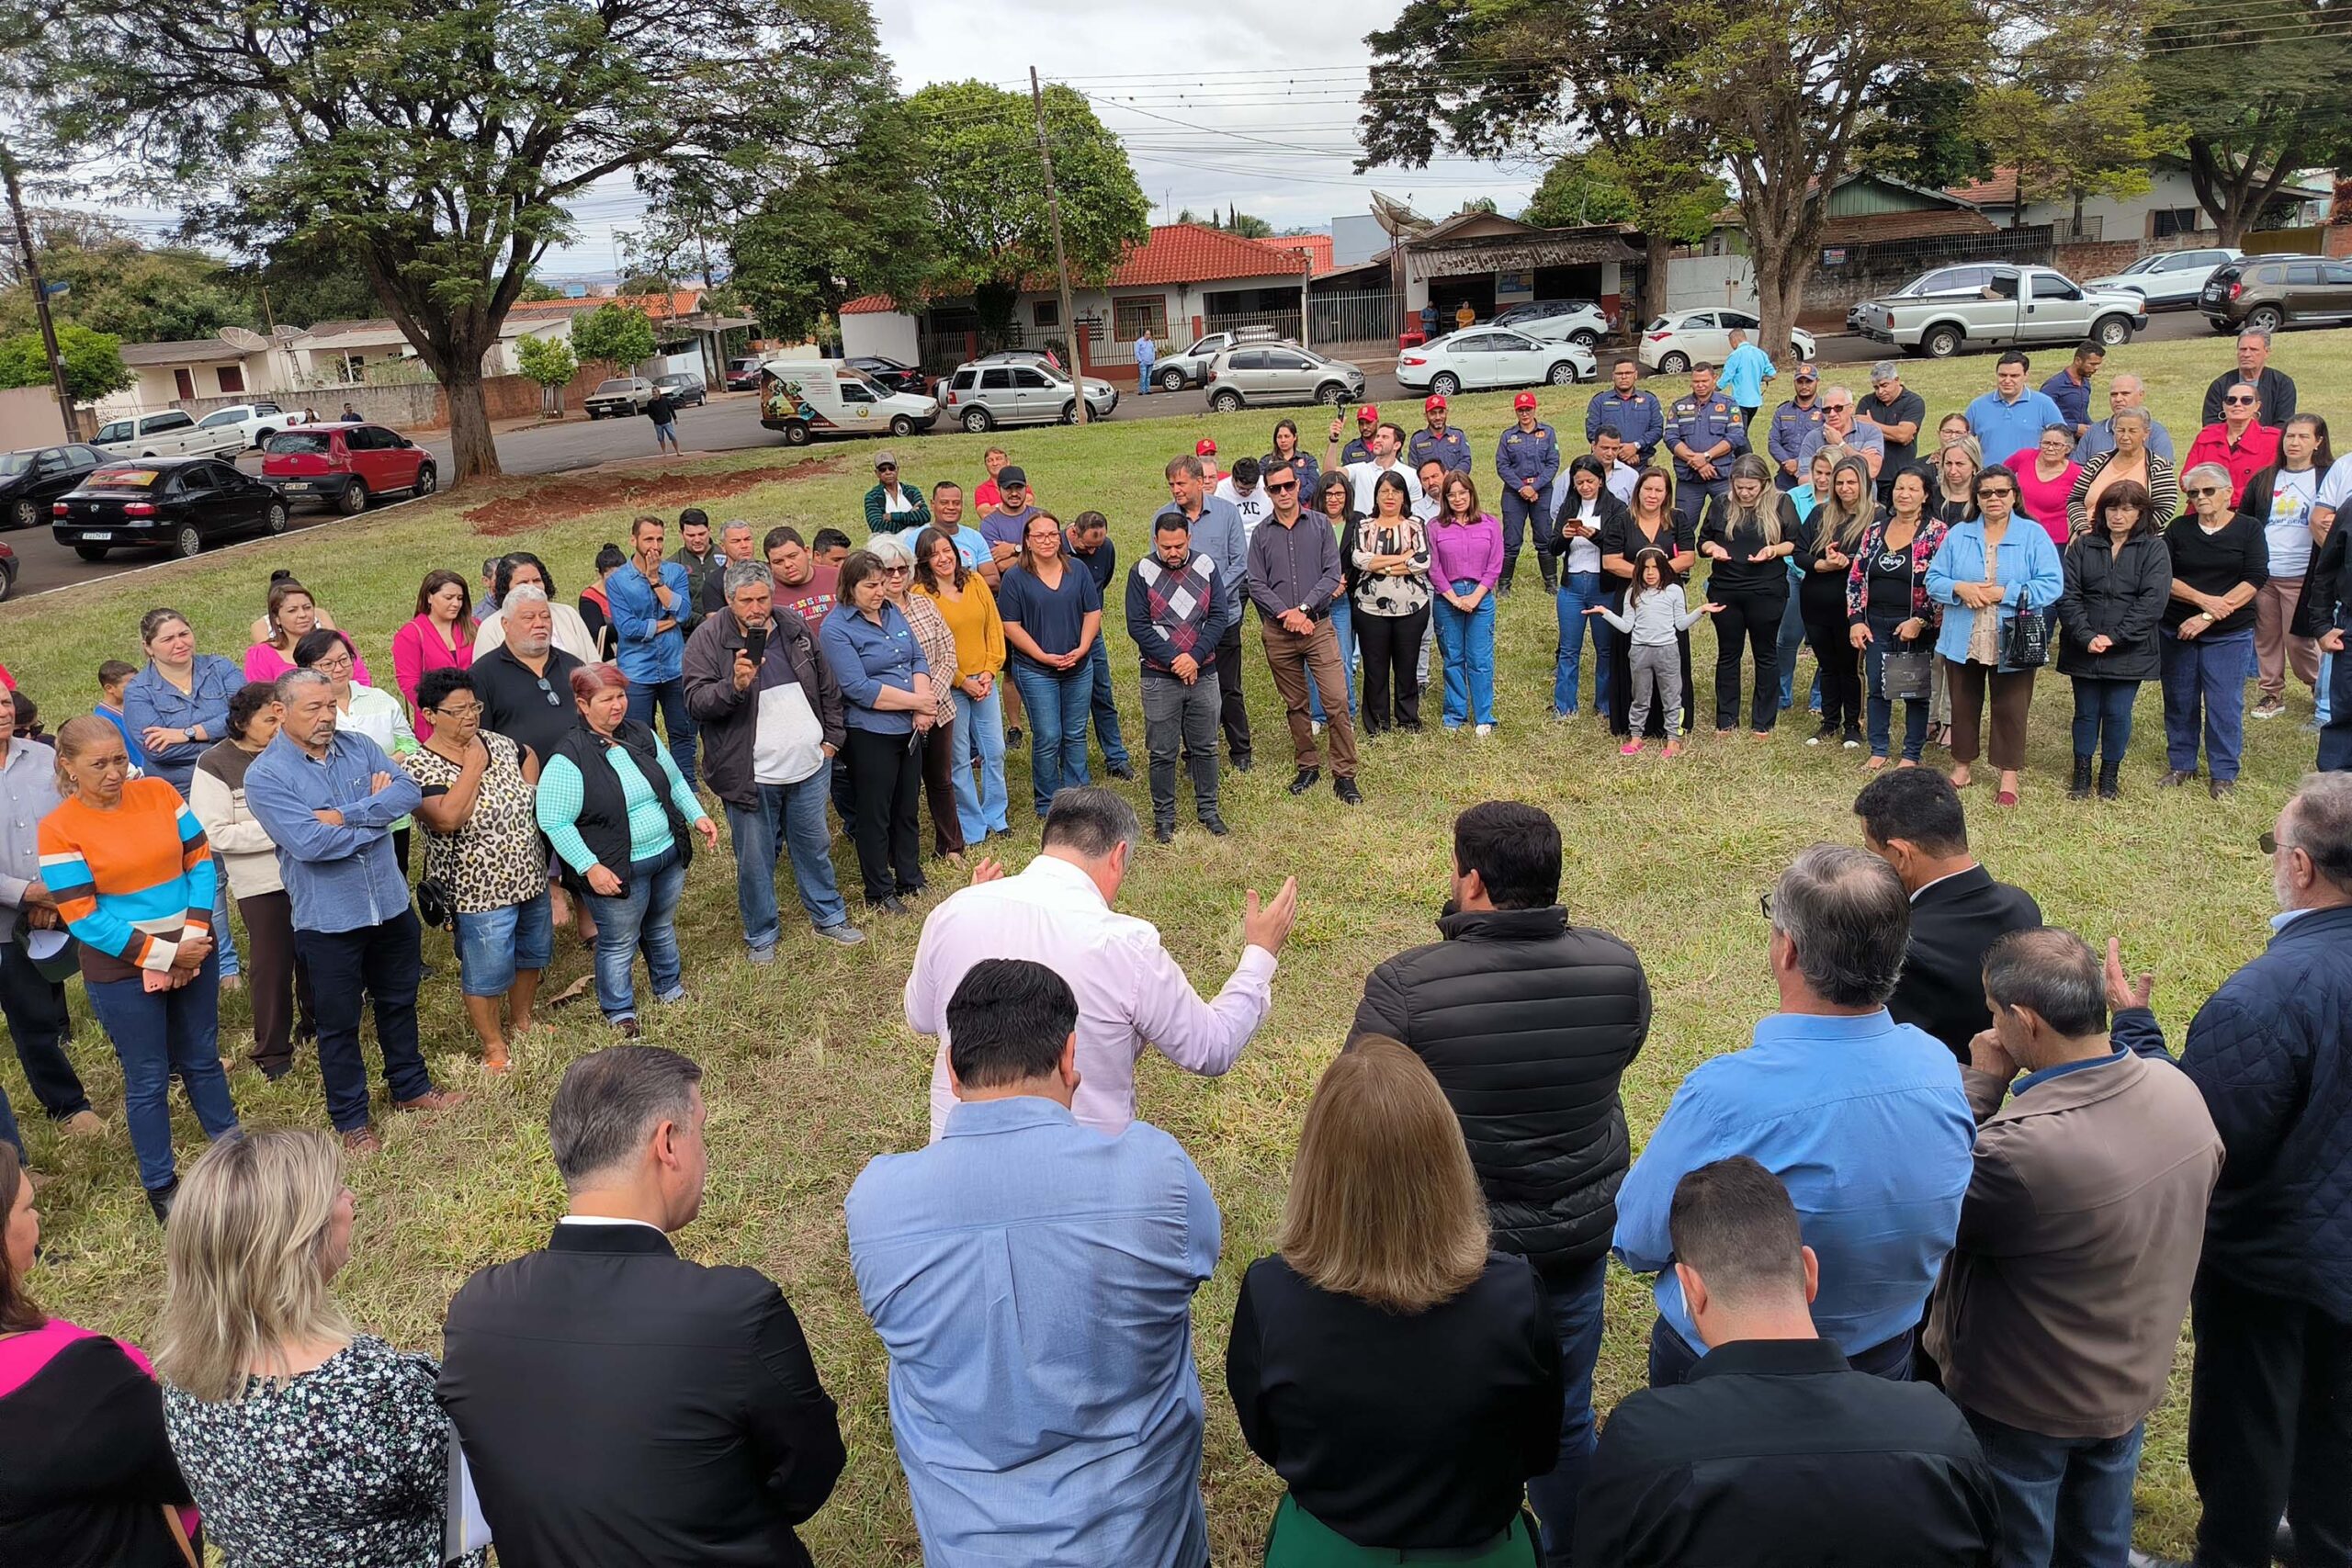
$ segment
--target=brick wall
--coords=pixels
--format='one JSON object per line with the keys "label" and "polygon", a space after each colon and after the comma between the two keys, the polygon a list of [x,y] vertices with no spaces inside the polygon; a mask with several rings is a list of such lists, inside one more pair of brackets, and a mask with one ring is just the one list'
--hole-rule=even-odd
{"label": "brick wall", "polygon": [[2324,254],[2329,257],[2341,258],[2352,255],[2352,224],[2329,224],[2324,231]]}
{"label": "brick wall", "polygon": [[2078,282],[2087,278],[2114,274],[2154,247],[2139,241],[2132,240],[2066,244],[2056,248],[2053,264],[2058,270]]}

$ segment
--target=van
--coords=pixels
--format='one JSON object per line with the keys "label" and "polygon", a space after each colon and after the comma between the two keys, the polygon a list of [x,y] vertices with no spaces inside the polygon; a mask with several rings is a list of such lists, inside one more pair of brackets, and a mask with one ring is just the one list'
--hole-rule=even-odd
{"label": "van", "polygon": [[839,361],[780,355],[764,360],[760,367],[761,423],[765,428],[782,433],[789,446],[804,445],[819,436],[888,434],[902,438],[930,430],[939,417],[940,404],[933,398],[887,390],[858,369]]}
{"label": "van", "polygon": [[111,456],[138,458],[177,456],[233,457],[247,446],[247,436],[241,427],[205,429],[185,410],[174,409],[109,423],[99,430],[91,444]]}

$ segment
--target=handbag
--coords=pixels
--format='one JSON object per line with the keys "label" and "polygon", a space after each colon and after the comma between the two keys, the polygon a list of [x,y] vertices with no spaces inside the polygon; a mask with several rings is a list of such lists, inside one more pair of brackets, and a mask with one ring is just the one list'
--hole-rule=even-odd
{"label": "handbag", "polygon": [[2000,668],[2012,670],[2041,668],[2048,660],[2048,623],[2043,615],[2021,604],[2018,613],[2006,626],[2002,643]]}
{"label": "handbag", "polygon": [[1881,667],[1881,688],[1885,700],[1925,701],[1929,697],[1933,653],[1926,649],[1883,654]]}
{"label": "handbag", "polygon": [[436,878],[427,875],[421,878],[417,886],[416,903],[419,919],[427,926],[438,929],[451,927],[455,921],[454,896],[451,890]]}

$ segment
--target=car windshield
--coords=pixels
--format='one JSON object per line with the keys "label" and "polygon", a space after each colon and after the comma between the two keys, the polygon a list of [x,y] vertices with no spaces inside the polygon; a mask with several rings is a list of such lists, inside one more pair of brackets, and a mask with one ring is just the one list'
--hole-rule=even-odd
{"label": "car windshield", "polygon": [[600,384],[592,395],[616,394],[626,394],[632,389],[633,382],[626,378],[607,379]]}
{"label": "car windshield", "polygon": [[8,477],[24,473],[31,468],[35,454],[28,452],[10,452],[0,455],[0,477]]}
{"label": "car windshield", "polygon": [[266,444],[265,452],[268,455],[324,455],[332,449],[332,434],[327,433],[287,432],[273,435]]}

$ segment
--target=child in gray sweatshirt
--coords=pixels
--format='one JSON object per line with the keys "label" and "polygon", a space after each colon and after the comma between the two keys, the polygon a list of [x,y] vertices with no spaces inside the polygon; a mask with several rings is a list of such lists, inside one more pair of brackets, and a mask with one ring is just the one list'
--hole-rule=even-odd
{"label": "child in gray sweatshirt", "polygon": [[1600,605],[1589,608],[1584,614],[1600,616],[1630,638],[1630,737],[1620,754],[1637,755],[1644,750],[1643,734],[1655,697],[1665,707],[1666,757],[1678,756],[1683,696],[1676,637],[1707,615],[1719,612],[1724,606],[1711,602],[1687,612],[1685,592],[1666,555],[1655,549],[1641,552],[1634,562],[1635,579],[1629,586],[1624,615]]}

